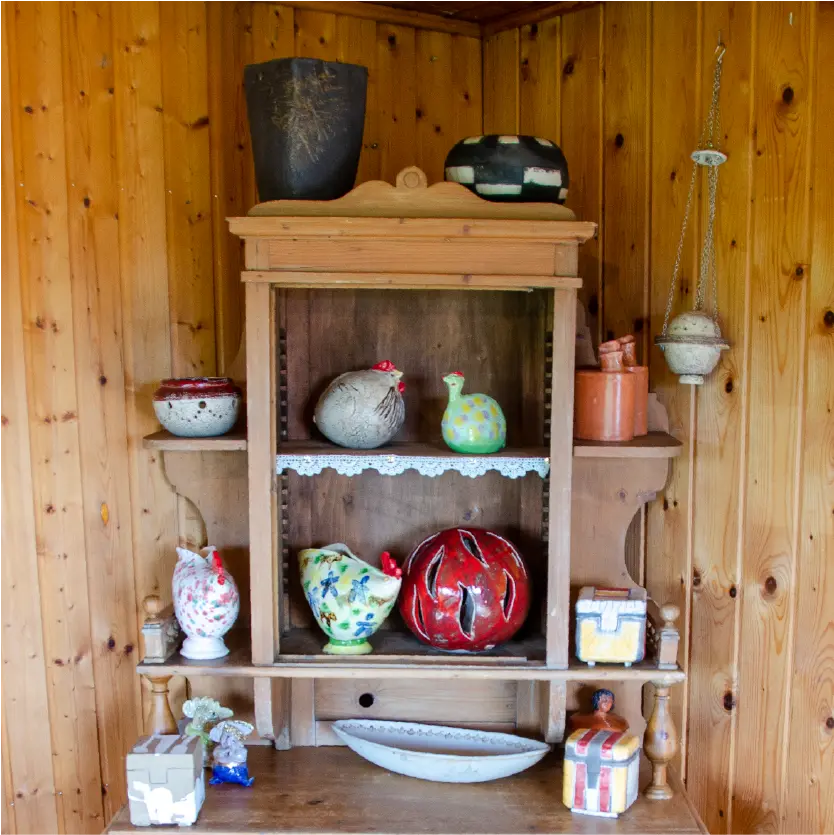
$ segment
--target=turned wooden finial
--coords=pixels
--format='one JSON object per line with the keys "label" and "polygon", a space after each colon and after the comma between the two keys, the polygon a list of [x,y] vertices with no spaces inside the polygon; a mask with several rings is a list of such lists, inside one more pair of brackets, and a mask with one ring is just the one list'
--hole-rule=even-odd
{"label": "turned wooden finial", "polygon": [[674,604],[667,603],[660,607],[660,612],[661,616],[664,620],[663,628],[668,629],[676,629],[675,623],[680,616],[680,608]]}
{"label": "turned wooden finial", "polygon": [[152,594],[145,597],[143,601],[143,608],[147,616],[148,620],[154,621],[158,620],[160,615],[165,607],[161,597],[155,594]]}
{"label": "turned wooden finial", "polygon": [[150,685],[150,708],[147,723],[150,733],[155,734],[176,734],[178,729],[176,720],[171,710],[168,698],[169,692],[168,684],[172,675],[146,675],[145,676]]}
{"label": "turned wooden finial", "polygon": [[667,800],[672,798],[674,793],[667,779],[667,766],[674,758],[678,750],[678,735],[669,709],[670,681],[666,679],[651,681],[655,688],[653,710],[648,722],[644,739],[644,751],[652,766],[652,782],[645,791],[646,798],[653,800]]}
{"label": "turned wooden finial", "polygon": [[412,166],[403,169],[397,174],[396,183],[397,188],[415,189],[422,188],[427,188],[427,175],[418,167]]}

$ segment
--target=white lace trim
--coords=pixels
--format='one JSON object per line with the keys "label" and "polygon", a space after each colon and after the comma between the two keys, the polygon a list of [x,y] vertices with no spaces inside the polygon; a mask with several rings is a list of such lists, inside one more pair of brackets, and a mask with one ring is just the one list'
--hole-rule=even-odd
{"label": "white lace trim", "polygon": [[508,478],[515,479],[534,473],[545,479],[549,471],[549,459],[542,457],[518,457],[496,456],[447,457],[388,455],[349,455],[327,454],[323,455],[279,454],[276,461],[276,470],[278,474],[286,470],[292,470],[303,476],[319,475],[325,468],[330,468],[343,475],[354,476],[366,470],[372,469],[383,475],[394,476],[399,475],[410,469],[414,469],[423,476],[436,477],[448,471],[454,471],[470,478],[477,478],[493,470]]}

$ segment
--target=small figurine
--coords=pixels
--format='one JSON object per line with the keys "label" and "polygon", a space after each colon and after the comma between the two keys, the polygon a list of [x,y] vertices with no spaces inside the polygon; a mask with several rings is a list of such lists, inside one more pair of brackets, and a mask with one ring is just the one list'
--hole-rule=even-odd
{"label": "small figurine", "polygon": [[203,765],[207,768],[210,764],[210,754],[214,744],[209,735],[209,726],[233,716],[233,710],[222,706],[217,700],[209,697],[197,697],[187,700],[183,705],[183,714],[191,720],[185,727],[185,734],[191,736],[197,736],[203,741],[204,749],[204,756]]}
{"label": "small figurine", "polygon": [[449,391],[448,404],[442,419],[442,430],[443,438],[447,445],[456,452],[472,454],[487,454],[497,452],[506,445],[506,419],[498,403],[492,398],[484,394],[462,395],[465,378],[461,372],[457,371],[442,377]]}
{"label": "small figurine", "polygon": [[210,730],[210,739],[217,744],[213,754],[214,763],[209,784],[235,783],[250,787],[253,783],[255,778],[249,776],[247,762],[248,753],[242,741],[255,729],[250,723],[238,720],[224,720]]}
{"label": "small figurine", "polygon": [[643,660],[645,653],[647,596],[645,588],[611,588],[581,587],[576,604],[576,653],[579,660],[593,666],[597,663],[621,663],[628,667],[632,664]]}
{"label": "small figurine", "polygon": [[300,575],[305,596],[319,625],[330,639],[322,651],[327,654],[360,655],[373,652],[368,638],[374,634],[391,612],[401,588],[402,571],[387,551],[380,556],[381,569],[368,564],[355,555],[341,542],[318,549],[306,549],[299,552]]}
{"label": "small figurine", "polygon": [[406,385],[400,378],[404,375],[388,360],[377,363],[371,369],[344,373],[333,380],[318,400],[313,421],[328,440],[343,447],[355,449],[374,449],[390,442],[401,428],[405,419],[405,406],[402,395]]}
{"label": "small figurine", "polygon": [[569,721],[571,731],[582,729],[609,730],[619,732],[625,732],[629,726],[628,722],[622,717],[611,712],[615,705],[615,699],[612,691],[605,689],[597,689],[592,696],[592,713],[586,714],[574,714]]}
{"label": "small figurine", "polygon": [[215,546],[209,546],[198,553],[182,548],[177,548],[178,561],[174,571],[172,588],[175,614],[186,636],[180,653],[186,658],[200,660],[222,658],[230,652],[222,639],[236,621],[240,605],[239,593],[233,577],[226,570]]}

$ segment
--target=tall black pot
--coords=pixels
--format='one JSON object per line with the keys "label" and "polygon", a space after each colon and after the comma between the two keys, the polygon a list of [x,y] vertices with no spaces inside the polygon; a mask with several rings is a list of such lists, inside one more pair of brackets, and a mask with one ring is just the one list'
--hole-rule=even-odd
{"label": "tall black pot", "polygon": [[368,70],[363,66],[304,58],[286,58],[245,66],[244,81],[259,200],[296,199],[323,200],[340,198],[353,187],[357,171],[363,136]]}

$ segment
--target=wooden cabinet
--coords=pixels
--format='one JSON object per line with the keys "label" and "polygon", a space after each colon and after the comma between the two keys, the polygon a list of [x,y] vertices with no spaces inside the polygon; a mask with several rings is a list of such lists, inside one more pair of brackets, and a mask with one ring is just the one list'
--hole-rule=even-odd
{"label": "wooden cabinet", "polygon": [[[658,695],[647,746],[656,797],[669,791],[664,772],[674,732],[664,707],[670,685],[685,678],[674,662],[676,607],[653,608],[653,652],[635,667],[585,666],[571,659],[572,589],[589,582],[632,586],[624,558],[626,530],[637,510],[665,484],[669,460],[680,448],[655,417],[655,432],[628,445],[573,443],[572,433],[578,249],[595,231],[594,224],[577,222],[563,206],[488,204],[454,183],[427,187],[422,171],[406,168],[393,185],[366,182],[340,200],[323,203],[280,202],[256,206],[247,217],[230,219],[231,230],[245,241],[247,433],[193,442],[158,433],[145,441],[180,463],[189,456],[248,455],[250,631],[224,660],[197,663],[175,655],[162,664],[143,662],[139,668],[164,700],[164,676],[247,676],[253,678],[257,732],[282,749],[334,744],[330,721],[360,711],[365,688],[385,688],[408,717],[513,728],[561,741],[568,705],[582,686],[616,680],[634,728],[644,727],[640,703],[643,684],[654,683]],[[429,532],[459,524],[495,529],[517,544],[530,570],[537,598],[527,623],[514,640],[479,655],[448,655],[426,648],[394,614],[374,638],[371,656],[335,657],[320,653],[325,641],[302,596],[295,556],[304,547],[342,540],[371,562],[384,549],[403,559]],[[406,373],[406,422],[394,446],[359,453],[334,447],[315,437],[310,413],[323,386],[344,370],[368,367],[387,358]],[[442,374],[460,367],[470,390],[487,392],[501,403],[508,421],[508,447],[496,456],[460,456],[441,444],[440,421],[445,404]],[[321,748],[319,755],[283,754],[304,769],[318,756],[323,769],[338,761],[365,780],[366,766],[350,757]],[[201,483],[195,478],[188,493],[199,508]],[[554,784],[550,799],[559,808],[560,787]]]}

